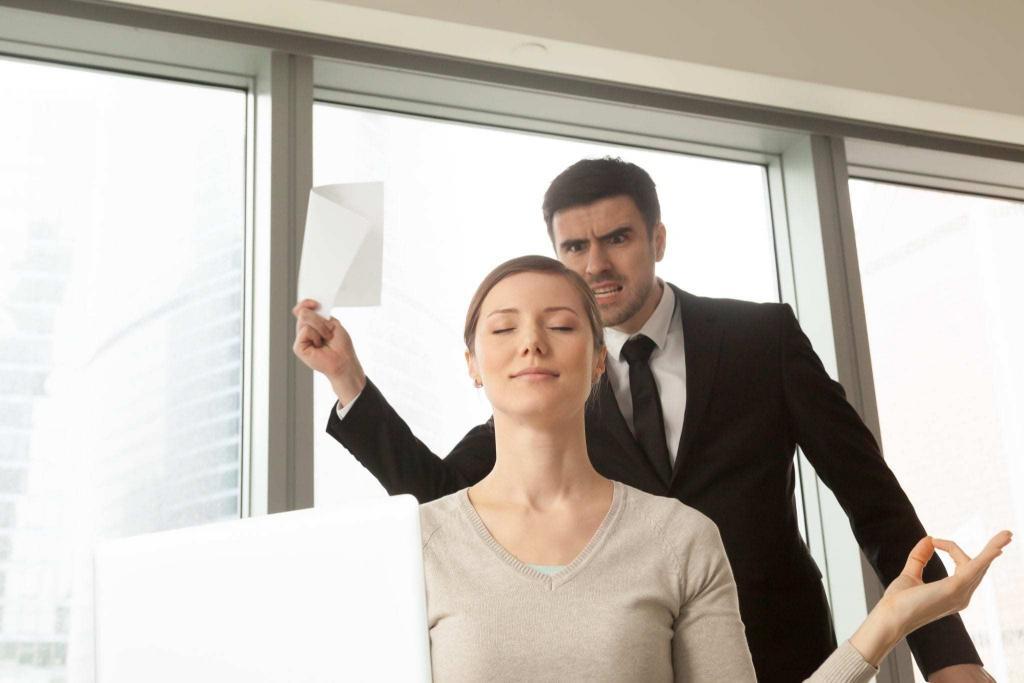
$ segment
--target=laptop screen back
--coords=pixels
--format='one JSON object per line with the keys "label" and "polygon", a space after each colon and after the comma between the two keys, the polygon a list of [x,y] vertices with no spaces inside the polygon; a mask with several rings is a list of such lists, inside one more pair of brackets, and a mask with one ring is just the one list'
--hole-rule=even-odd
{"label": "laptop screen back", "polygon": [[430,681],[430,669],[418,505],[410,495],[329,508],[297,511],[103,542],[96,551],[96,662],[98,683],[209,681],[275,682],[288,681]]}

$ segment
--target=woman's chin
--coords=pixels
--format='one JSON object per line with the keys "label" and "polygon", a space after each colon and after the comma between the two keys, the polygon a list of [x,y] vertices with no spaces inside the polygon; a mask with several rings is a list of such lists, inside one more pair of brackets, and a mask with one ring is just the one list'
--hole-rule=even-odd
{"label": "woman's chin", "polygon": [[529,400],[518,400],[494,406],[496,412],[501,412],[518,423],[525,424],[548,425],[557,425],[575,420],[582,411],[584,403],[576,396],[559,396],[553,395],[549,397],[534,396]]}

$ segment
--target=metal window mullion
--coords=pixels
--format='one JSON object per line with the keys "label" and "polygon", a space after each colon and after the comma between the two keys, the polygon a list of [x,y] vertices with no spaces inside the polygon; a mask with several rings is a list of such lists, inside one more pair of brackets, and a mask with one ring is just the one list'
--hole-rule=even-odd
{"label": "metal window mullion", "polygon": [[[849,189],[849,180],[843,139],[817,136],[811,139],[814,170],[821,224],[821,235],[837,376],[847,393],[847,398],[880,444],[880,426],[874,387],[866,320]],[[877,680],[891,683],[912,682],[914,678],[909,650],[904,641],[882,663]],[[859,553],[861,574],[866,608],[871,609],[885,591],[868,561]],[[827,510],[824,515],[826,544],[838,531],[834,512],[830,524]],[[843,521],[843,534],[848,536],[848,525]],[[819,495],[825,488],[818,480]]]}
{"label": "metal window mullion", "polygon": [[295,302],[298,269],[308,193],[312,180],[312,59],[307,56],[273,52],[265,69],[267,75],[256,97],[256,160],[257,214],[253,246],[253,316],[252,401],[250,413],[251,453],[249,515],[258,515],[313,506],[313,374],[293,356],[294,324],[290,311]]}

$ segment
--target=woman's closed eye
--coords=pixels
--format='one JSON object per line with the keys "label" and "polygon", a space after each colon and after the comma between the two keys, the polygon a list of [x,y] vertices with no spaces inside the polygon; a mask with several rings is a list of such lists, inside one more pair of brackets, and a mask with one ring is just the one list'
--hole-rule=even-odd
{"label": "woman's closed eye", "polygon": [[[550,330],[564,332],[571,332],[577,329],[575,326],[567,325],[556,325],[548,327]],[[515,330],[515,327],[502,327],[491,330],[491,334],[503,334],[511,332]]]}

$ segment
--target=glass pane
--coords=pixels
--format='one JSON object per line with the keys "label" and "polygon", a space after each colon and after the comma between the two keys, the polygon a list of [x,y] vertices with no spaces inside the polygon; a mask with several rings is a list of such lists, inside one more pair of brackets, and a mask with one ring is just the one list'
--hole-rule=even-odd
{"label": "glass pane", "polygon": [[[360,110],[319,103],[314,108],[314,183],[385,181],[384,277],[381,307],[340,309],[335,312],[352,336],[363,367],[420,438],[437,454],[446,454],[470,427],[487,419],[491,409],[482,393],[471,388],[463,355],[462,327],[469,300],[482,277],[503,260],[529,253],[554,255],[539,208],[548,183],[567,166],[581,158],[618,155],[645,168],[657,184],[668,235],[666,257],[659,265],[659,276],[693,293],[765,301],[779,301],[765,167],[753,165]],[[316,377],[316,498],[317,502],[382,494],[383,488],[323,430],[334,398],[328,383]]]}
{"label": "glass pane", "polygon": [[0,59],[0,89],[5,93],[0,117],[0,391],[0,681],[91,681],[93,677],[92,548],[95,539],[171,528],[239,516],[242,270],[244,241],[245,94],[240,91]]}
{"label": "glass pane", "polygon": [[[1024,203],[853,179],[850,185],[884,452],[888,462],[915,505],[930,534],[954,538],[970,554],[976,553],[995,530],[1024,528],[1024,360],[1024,309],[1020,302],[1024,278],[1018,259],[1024,252]],[[996,562],[963,618],[991,674],[998,680],[1019,680],[1024,667],[1024,555],[1014,547]]]}

